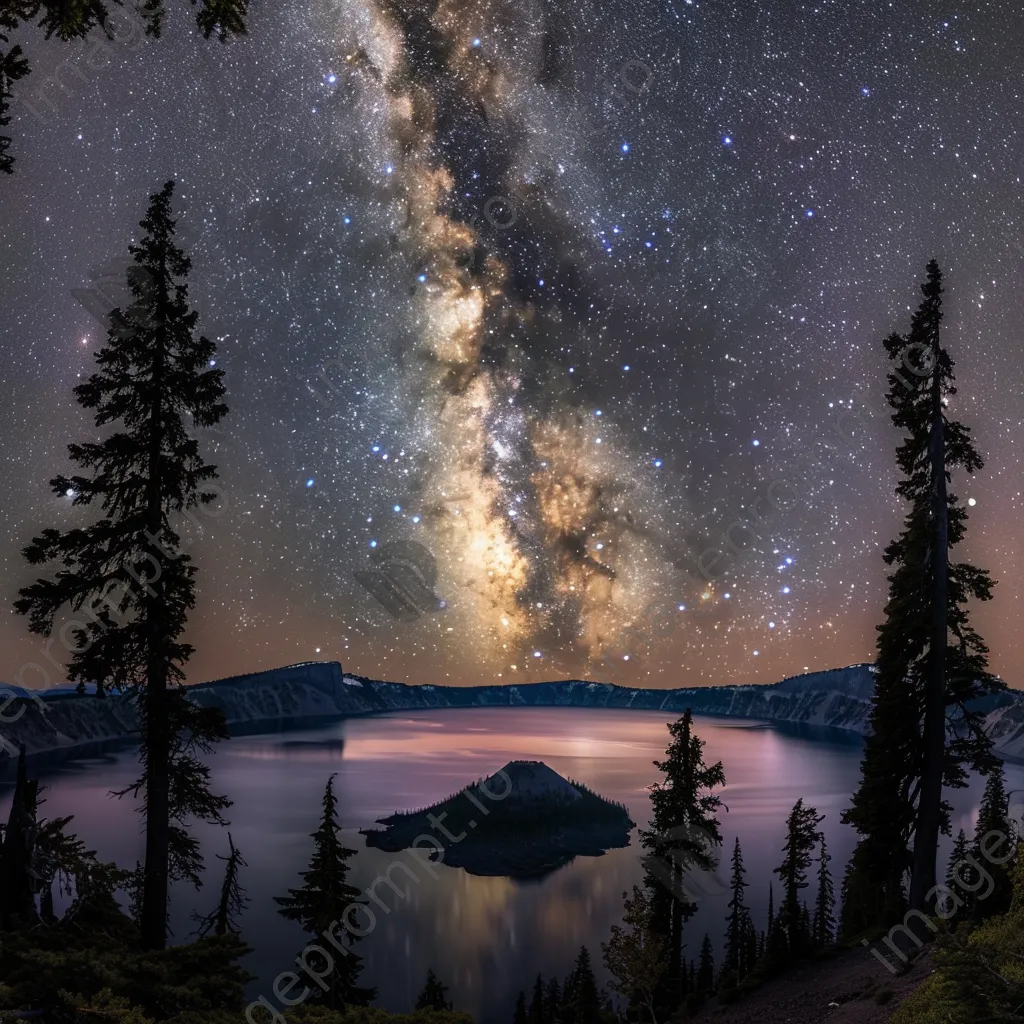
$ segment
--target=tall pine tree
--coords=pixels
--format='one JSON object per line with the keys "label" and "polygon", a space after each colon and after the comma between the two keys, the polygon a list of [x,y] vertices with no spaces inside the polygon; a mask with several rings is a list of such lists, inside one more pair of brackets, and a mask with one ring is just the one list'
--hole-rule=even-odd
{"label": "tall pine tree", "polygon": [[683,925],[696,911],[694,885],[688,886],[687,875],[713,871],[717,865],[717,852],[723,842],[717,815],[722,800],[713,790],[726,784],[722,762],[706,766],[703,755],[704,742],[693,732],[692,711],[686,708],[682,717],[668,726],[671,740],[664,760],[654,762],[666,778],[650,786],[652,807],[651,828],[639,832],[644,851],[645,881],[651,893],[652,928],[666,943],[667,967],[658,1004],[659,1013],[675,1012],[687,988],[683,952]]}
{"label": "tall pine tree", "polygon": [[[344,846],[341,839],[332,775],[328,780],[322,803],[322,817],[317,830],[312,834],[314,849],[308,870],[301,873],[303,886],[289,890],[287,896],[274,898],[281,908],[278,913],[287,919],[298,922],[304,931],[313,938],[327,934],[337,939],[337,944],[345,946],[345,952],[335,949],[332,955],[333,965],[325,980],[327,987],[314,990],[310,998],[333,1010],[366,1005],[375,997],[375,990],[358,986],[357,980],[362,967],[360,958],[349,948],[358,936],[346,927],[346,912],[351,906],[364,904],[360,891],[348,883],[349,861],[357,852]],[[327,964],[320,963],[322,956],[307,951],[307,955],[317,962],[315,968],[318,974],[326,974]]]}
{"label": "tall pine tree", "polygon": [[950,928],[954,930],[962,920],[973,916],[973,893],[977,890],[975,869],[967,859],[970,852],[965,831],[961,828],[958,832],[949,859],[946,876],[946,886],[949,892],[948,901],[950,905],[942,908],[946,917],[950,918]]}
{"label": "tall pine tree", "polygon": [[699,998],[706,998],[713,993],[715,985],[715,973],[712,941],[709,935],[705,933],[701,945],[699,958],[695,981],[696,992]]}
{"label": "tall pine tree", "polygon": [[75,638],[67,677],[130,690],[137,702],[142,728],[142,778],[123,792],[142,793],[146,832],[140,920],[144,945],[153,950],[165,946],[169,881],[185,878],[198,885],[201,862],[197,840],[187,831],[188,818],[223,823],[221,812],[230,802],[208,790],[209,771],[197,756],[227,734],[222,712],[191,703],[183,692],[184,666],[194,649],[180,639],[195,601],[195,566],[182,549],[175,521],[183,514],[216,498],[209,486],[217,471],[203,459],[189,428],[214,426],[227,412],[221,371],[213,367],[214,344],[194,334],[199,314],[189,309],[186,283],[191,261],[174,243],[173,181],[150,198],[142,240],[129,248],[134,262],[128,277],[133,303],[112,315],[106,345],[96,354],[97,371],[74,389],[79,404],[94,412],[94,424],[105,431],[101,441],[68,445],[69,457],[84,472],[51,480],[53,492],[76,506],[99,505],[102,514],[88,525],[67,530],[46,529],[23,552],[30,565],[57,563],[57,572],[22,589],[15,610],[30,617],[30,631],[49,636],[64,608],[79,617],[64,622],[60,633]]}
{"label": "tall pine tree", "polygon": [[739,837],[736,836],[731,862],[730,893],[725,940],[724,968],[732,972],[737,981],[742,979],[750,966],[747,962],[750,922],[749,912],[744,902],[744,889],[750,884],[746,882]]}
{"label": "tall pine tree", "polygon": [[966,563],[950,563],[949,551],[964,539],[967,509],[949,489],[950,470],[960,469],[972,474],[984,466],[966,427],[946,414],[954,394],[953,363],[940,343],[943,288],[939,266],[929,262],[922,301],[912,318],[909,335],[891,334],[885,341],[886,352],[895,365],[887,377],[893,424],[905,435],[896,452],[901,479],[895,491],[908,507],[900,536],[888,546],[883,557],[890,569],[885,621],[879,628],[876,686],[859,787],[843,819],[861,835],[844,879],[843,929],[846,934],[895,921],[907,905],[927,913],[934,895],[939,832],[948,830],[949,808],[942,794],[943,786],[963,787],[969,769],[988,771],[992,766],[991,743],[971,702],[1002,687],[987,671],[987,646],[969,624],[968,601],[990,599],[993,584],[987,572]]}
{"label": "tall pine tree", "polygon": [[1005,786],[1005,777],[1001,765],[989,774],[979,810],[971,852],[976,862],[983,865],[992,880],[991,891],[985,899],[979,897],[988,887],[981,890],[973,908],[974,916],[979,919],[1006,912],[1009,908],[1013,891],[1012,862],[1016,849],[1016,834],[1009,816],[1009,804]]}
{"label": "tall pine tree", "polygon": [[527,1015],[528,1024],[544,1024],[544,988],[542,975],[538,974],[535,982]]}
{"label": "tall pine tree", "polygon": [[600,997],[588,949],[584,946],[581,948],[563,991],[563,1024],[596,1024],[600,1018]]}
{"label": "tall pine tree", "polygon": [[787,820],[787,835],[783,849],[784,859],[775,872],[779,877],[783,887],[782,901],[779,912],[778,925],[784,932],[790,957],[806,955],[810,945],[810,929],[805,923],[806,908],[802,906],[801,893],[808,885],[807,874],[812,862],[812,855],[820,837],[818,826],[824,817],[813,806],[805,806],[801,797],[795,804]]}
{"label": "tall pine tree", "polygon": [[513,1024],[527,1024],[527,1009],[525,992],[521,990],[518,994],[513,1017]]}
{"label": "tall pine tree", "polygon": [[818,882],[812,928],[812,940],[814,947],[820,949],[831,945],[834,939],[835,920],[834,913],[835,904],[834,885],[828,865],[831,859],[828,853],[825,835],[820,833],[817,881]]}
{"label": "tall pine tree", "polygon": [[544,1020],[545,1024],[561,1024],[562,991],[556,977],[552,977],[547,984],[545,991],[545,1011]]}

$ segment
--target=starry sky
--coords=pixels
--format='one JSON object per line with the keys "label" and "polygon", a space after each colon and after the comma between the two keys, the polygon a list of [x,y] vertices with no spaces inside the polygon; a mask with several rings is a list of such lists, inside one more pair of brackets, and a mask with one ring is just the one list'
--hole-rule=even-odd
{"label": "starry sky", "polygon": [[[148,195],[175,177],[181,239],[193,257],[190,298],[225,370],[231,416],[205,437],[223,488],[215,512],[182,530],[201,568],[191,681],[315,659],[339,659],[348,671],[387,679],[460,684],[583,677],[654,686],[755,682],[870,659],[886,590],[881,552],[900,525],[881,338],[907,328],[927,259],[938,258],[947,276],[945,341],[958,367],[953,412],[973,428],[986,468],[953,488],[973,503],[966,553],[999,580],[994,600],[975,613],[998,673],[1019,684],[1021,575],[1022,179],[1024,13],[1016,4],[643,0],[313,0],[272,6],[255,1],[246,38],[223,45],[197,37],[188,6],[172,11],[162,40],[145,40],[129,12],[115,13],[114,41],[66,45],[21,33],[34,67],[12,121],[17,173],[2,183],[4,353],[0,469],[4,480],[0,678],[36,687],[60,678],[9,606],[29,574],[18,552],[41,526],[73,524],[83,512],[50,492],[46,481],[66,467],[65,446],[93,430],[70,391],[91,369]],[[405,597],[378,599],[381,584]]]}

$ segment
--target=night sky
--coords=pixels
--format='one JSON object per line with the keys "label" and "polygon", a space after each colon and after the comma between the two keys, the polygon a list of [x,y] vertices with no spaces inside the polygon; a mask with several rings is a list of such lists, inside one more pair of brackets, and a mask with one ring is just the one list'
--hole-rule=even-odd
{"label": "night sky", "polygon": [[[75,47],[21,32],[33,66],[11,125],[17,169],[2,185],[4,360],[0,426],[3,531],[0,679],[40,686],[41,643],[10,610],[17,588],[31,578],[18,553],[40,527],[75,523],[84,512],[50,493],[47,480],[67,467],[64,445],[93,431],[71,390],[90,370],[148,195],[175,177],[181,235],[194,260],[189,295],[225,371],[231,415],[207,439],[224,491],[215,516],[183,531],[200,566],[200,598],[191,629],[193,681],[313,659],[339,659],[349,672],[420,683],[512,682],[575,676],[657,686],[761,681],[871,659],[886,588],[881,551],[900,527],[881,338],[906,327],[929,257],[947,273],[945,341],[956,363],[959,390],[951,409],[972,428],[986,468],[953,488],[974,501],[965,553],[998,579],[994,602],[975,613],[998,673],[1018,684],[1021,521],[1024,103],[1024,13],[1017,4],[655,2],[523,0],[350,0],[272,5],[253,0],[248,38],[223,45],[197,37],[188,5],[172,11],[163,40],[147,42],[125,11],[115,15],[117,41]],[[390,613],[353,573],[408,580],[425,571],[424,550],[435,560],[404,619]]]}

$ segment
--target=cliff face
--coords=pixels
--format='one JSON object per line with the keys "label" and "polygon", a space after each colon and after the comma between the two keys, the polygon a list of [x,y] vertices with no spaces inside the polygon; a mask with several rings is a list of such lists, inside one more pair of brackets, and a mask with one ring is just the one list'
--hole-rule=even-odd
{"label": "cliff face", "polygon": [[[198,703],[222,708],[230,725],[245,731],[268,731],[302,721],[391,711],[500,706],[574,706],[681,712],[688,707],[698,714],[830,727],[861,735],[867,733],[873,680],[872,666],[860,665],[791,677],[772,685],[749,685],[653,690],[574,680],[516,685],[453,687],[391,683],[344,674],[339,663],[308,663],[196,685],[189,691]],[[21,743],[29,754],[78,749],[103,741],[130,738],[138,723],[133,709],[127,698],[85,699],[54,691],[37,700],[20,698],[5,708],[0,720],[0,760],[11,757]],[[1024,695],[1013,691],[1001,697],[988,715],[989,728],[1001,756],[1024,760]]]}

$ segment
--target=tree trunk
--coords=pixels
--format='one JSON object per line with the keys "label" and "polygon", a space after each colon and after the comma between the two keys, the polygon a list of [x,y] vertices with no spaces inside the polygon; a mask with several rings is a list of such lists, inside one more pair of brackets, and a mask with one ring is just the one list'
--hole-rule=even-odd
{"label": "tree trunk", "polygon": [[947,590],[948,586],[948,515],[944,428],[939,361],[938,329],[936,324],[932,338],[931,427],[929,440],[932,495],[931,579],[930,586],[931,622],[923,733],[923,758],[910,890],[911,909],[928,912],[927,897],[936,885],[936,858],[940,827],[943,772],[946,738],[946,653],[948,630]]}
{"label": "tree trunk", "polygon": [[[146,617],[147,675],[145,692],[146,800],[145,857],[141,922],[142,942],[146,949],[163,949],[166,945],[167,911],[169,879],[169,769],[171,739],[167,697],[168,679],[163,574],[163,552],[160,544],[148,545],[147,552],[156,561],[155,578],[147,583],[149,590]],[[162,397],[165,347],[164,310],[160,307],[153,366],[151,428],[148,471],[146,524],[149,538],[162,538],[162,499],[160,481],[163,422]],[[161,287],[167,289],[167,268],[161,267]]]}

